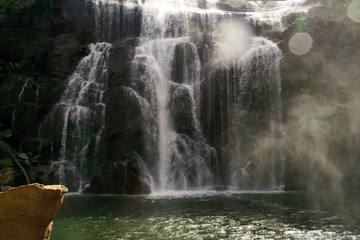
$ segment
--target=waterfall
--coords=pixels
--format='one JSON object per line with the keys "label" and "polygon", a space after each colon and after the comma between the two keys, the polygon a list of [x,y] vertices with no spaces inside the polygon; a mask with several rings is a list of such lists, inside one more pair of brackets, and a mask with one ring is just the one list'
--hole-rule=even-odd
{"label": "waterfall", "polygon": [[22,88],[20,93],[19,94],[18,99],[18,103],[21,104],[23,97],[25,88],[26,88],[30,79],[27,79],[24,84]]}
{"label": "waterfall", "polygon": [[[154,138],[152,142],[157,142],[157,151],[158,159],[156,165],[151,174],[154,181],[151,185],[151,191],[203,189],[214,185],[214,172],[211,168],[217,160],[215,150],[207,144],[201,132],[199,123],[200,81],[202,69],[197,47],[191,40],[194,34],[203,31],[215,31],[217,20],[229,14],[219,12],[215,9],[205,10],[198,8],[198,1],[146,1],[142,8],[142,19],[140,39],[140,44],[136,48],[136,52],[133,62],[133,84],[136,90],[137,81],[142,78],[149,86],[151,93],[142,95],[147,101],[155,120],[145,124],[144,128],[156,130],[147,137]],[[141,76],[137,76],[142,68]]]}
{"label": "waterfall", "polygon": [[[133,77],[134,81],[138,80],[139,69],[144,69],[140,73],[144,79],[148,84],[150,89],[150,94],[142,94],[149,106],[156,121],[149,121],[144,127],[148,129],[157,129],[147,137],[156,138],[158,151],[158,167],[153,174],[153,178],[158,180],[151,186],[153,191],[196,188],[203,187],[208,184],[211,185],[212,176],[209,166],[211,156],[210,152],[211,148],[201,141],[200,136],[188,136],[197,134],[199,132],[197,124],[196,107],[194,96],[194,88],[199,86],[199,61],[196,51],[194,56],[195,61],[194,70],[195,79],[188,78],[186,74],[183,83],[176,83],[172,81],[172,73],[176,47],[189,42],[189,37],[179,37],[181,38],[159,39],[146,41],[136,48],[136,55],[133,62]],[[178,121],[176,117],[179,106],[174,102],[186,100],[190,110],[190,115],[188,124],[192,125],[186,135],[177,129],[174,121]],[[206,156],[198,153],[200,147],[208,147],[204,151]],[[195,177],[191,171],[196,171]]]}
{"label": "waterfall", "polygon": [[290,0],[292,1],[286,0],[288,1],[258,1],[248,2],[251,6],[251,11],[244,12],[245,17],[250,20],[254,21],[258,23],[263,23],[266,25],[271,26],[272,30],[280,31],[284,31],[287,27],[282,21],[284,17],[291,13],[294,14],[305,14],[311,8],[318,5],[317,3],[309,4],[307,0]]}
{"label": "waterfall", "polygon": [[[82,189],[94,175],[100,176],[105,183],[119,186],[116,191],[126,193],[146,184],[154,192],[181,190],[215,189],[219,186],[223,189],[279,189],[282,183],[282,158],[277,150],[281,140],[281,83],[279,65],[282,55],[276,44],[264,37],[256,36],[254,29],[260,24],[269,24],[271,31],[283,31],[286,27],[279,16],[291,8],[296,12],[305,12],[310,8],[301,0],[270,1],[266,2],[239,1],[241,5],[233,5],[234,1],[198,0],[123,0],[86,0],[86,9],[91,17],[89,21],[97,41],[110,42],[90,44],[90,54],[82,60],[71,77],[66,92],[40,127],[41,138],[51,139],[56,160],[53,164],[62,182],[74,190]],[[104,163],[96,162],[102,136],[107,144]],[[112,92],[105,101],[111,101],[105,120],[105,104],[102,93],[107,89],[108,76]],[[109,50],[112,45],[115,55],[121,53],[121,57],[115,56],[116,61],[109,60]],[[105,123],[115,132],[102,134]],[[108,61],[113,73],[108,75]]]}
{"label": "waterfall", "polygon": [[96,170],[96,163],[100,145],[100,137],[104,129],[105,107],[103,98],[104,92],[107,88],[107,66],[111,44],[107,43],[98,43],[89,45],[90,54],[82,59],[78,65],[75,71],[69,78],[68,85],[60,101],[55,106],[51,113],[47,116],[40,129],[40,138],[47,139],[51,139],[54,143],[55,156],[56,160],[52,165],[57,171],[61,184],[64,184],[73,191],[81,191],[85,186]]}
{"label": "waterfall", "polygon": [[[200,102],[201,94],[201,82],[206,83],[208,76],[211,81],[224,81],[220,84],[225,86],[224,92],[220,93],[219,112],[219,124],[215,127],[220,129],[220,134],[216,134],[227,153],[227,164],[222,164],[225,169],[223,174],[231,177],[225,178],[223,184],[233,186],[237,188],[275,188],[281,184],[281,177],[276,171],[281,173],[282,169],[273,170],[281,159],[269,159],[270,164],[259,164],[263,167],[267,166],[270,175],[276,175],[269,185],[263,185],[262,177],[255,160],[251,160],[252,156],[247,159],[242,159],[244,145],[242,137],[243,133],[236,121],[242,121],[255,111],[263,111],[264,124],[272,125],[267,128],[269,136],[273,136],[280,119],[280,88],[279,62],[281,55],[280,51],[275,44],[261,37],[253,37],[251,31],[237,32],[240,37],[236,36],[235,43],[222,42],[223,33],[219,27],[219,23],[230,24],[235,28],[247,28],[239,25],[237,20],[231,20],[232,13],[227,13],[212,9],[206,10],[196,8],[196,4],[190,3],[165,4],[160,1],[149,1],[144,4],[141,29],[140,44],[136,48],[133,71],[138,75],[139,69],[145,69],[141,74],[150,78],[145,81],[151,82],[152,94],[142,95],[148,102],[156,118],[155,127],[145,126],[145,128],[153,128],[157,129],[154,134],[149,137],[156,137],[158,152],[157,173],[151,173],[156,182],[152,184],[152,191],[181,190],[204,188],[214,186],[214,176],[219,174],[218,164],[214,150],[210,145],[217,145],[218,140],[205,139],[203,134],[211,135],[206,130],[202,132],[200,121],[200,111],[206,112]],[[193,31],[195,25],[197,34],[207,33],[215,43],[207,43],[214,51],[207,60],[208,64],[202,67]],[[213,74],[218,74],[219,65],[227,69],[225,78],[212,79]],[[225,52],[223,57],[219,51],[219,45],[230,47],[230,51]],[[218,117],[210,116],[209,122],[203,121],[203,125],[211,125],[211,121]],[[260,109],[251,101],[258,101],[265,106]],[[208,89],[207,94],[219,93],[218,89]],[[258,94],[267,94],[263,101]],[[132,79],[137,82],[141,76],[137,76]],[[209,98],[208,104],[216,105]],[[243,45],[241,49],[236,49],[237,45]],[[259,91],[250,91],[259,87]],[[256,173],[250,173],[252,167]]]}

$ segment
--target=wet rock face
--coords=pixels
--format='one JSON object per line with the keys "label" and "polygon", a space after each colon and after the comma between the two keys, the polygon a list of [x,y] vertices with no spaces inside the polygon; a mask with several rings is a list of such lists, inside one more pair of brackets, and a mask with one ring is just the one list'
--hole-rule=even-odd
{"label": "wet rock face", "polygon": [[[37,137],[36,129],[44,115],[50,111],[56,101],[60,98],[65,86],[67,78],[74,70],[82,56],[87,55],[87,45],[95,40],[89,29],[87,21],[81,13],[83,8],[79,5],[81,1],[54,1],[52,6],[48,0],[40,6],[37,1],[17,1],[14,7],[8,12],[0,14],[0,95],[1,104],[0,108],[1,116],[0,121],[9,128],[13,128],[13,141],[18,148],[23,138]],[[76,15],[70,13],[70,8],[78,14]]]}
{"label": "wet rock face", "polygon": [[85,192],[116,193],[142,193],[142,191],[133,189],[140,186],[138,178],[140,174],[135,158],[129,157],[135,153],[142,155],[144,154],[143,127],[144,117],[142,113],[141,105],[138,94],[130,88],[130,71],[131,67],[130,63],[133,57],[134,47],[132,41],[131,43],[119,42],[114,44],[110,52],[109,67],[108,90],[106,94],[106,108],[105,131],[102,148],[105,153],[102,164],[103,173],[92,179],[90,188],[86,189]]}
{"label": "wet rock face", "polygon": [[67,191],[65,187],[58,185],[45,186],[38,184],[33,184],[15,188],[11,188],[6,192],[0,192],[0,239],[10,239],[17,240],[24,239],[33,240],[50,239],[52,223],[57,211],[62,204],[63,196]]}
{"label": "wet rock face", "polygon": [[197,72],[195,68],[197,63],[195,62],[198,60],[196,55],[197,51],[196,47],[192,43],[186,42],[184,43],[180,43],[176,46],[175,51],[175,55],[172,68],[172,79],[175,83],[184,84],[182,83],[188,84],[196,82],[199,77]]}
{"label": "wet rock face", "polygon": [[[0,122],[3,126],[12,130],[12,137],[8,140],[14,150],[30,152],[37,156],[41,164],[48,165],[50,160],[53,160],[53,145],[51,141],[39,139],[38,133],[39,125],[61,97],[67,84],[68,78],[74,70],[82,57],[88,54],[88,44],[94,41],[94,35],[90,32],[91,27],[84,12],[87,9],[83,7],[86,1],[30,1],[17,1],[11,11],[4,13],[1,8],[0,19]],[[26,170],[32,176],[32,180],[44,183],[57,183],[55,174],[45,174],[34,166]],[[15,185],[22,184],[15,178]]]}
{"label": "wet rock face", "polygon": [[196,132],[200,130],[196,129],[195,107],[195,103],[193,98],[191,95],[193,94],[192,90],[184,85],[172,84],[170,91],[170,99],[169,103],[170,115],[174,129],[177,133],[187,135],[194,139]]}

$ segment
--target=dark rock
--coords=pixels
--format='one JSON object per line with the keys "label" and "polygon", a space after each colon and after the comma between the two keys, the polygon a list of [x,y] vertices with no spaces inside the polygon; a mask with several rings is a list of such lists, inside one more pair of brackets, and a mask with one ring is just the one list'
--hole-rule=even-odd
{"label": "dark rock", "polygon": [[50,185],[58,184],[59,182],[58,178],[56,175],[55,171],[51,166],[47,165],[41,165],[31,170],[36,172],[34,176],[36,176],[36,182],[39,182],[43,184]]}
{"label": "dark rock", "polygon": [[[101,193],[115,193],[138,194],[146,194],[150,193],[150,187],[142,177],[140,177],[143,169],[139,168],[141,159],[136,153],[131,156],[126,156],[124,155],[116,161],[106,163],[104,167],[104,173],[101,179],[102,184],[101,189]],[[113,184],[115,182],[118,184]]]}
{"label": "dark rock", "polygon": [[[184,43],[180,43],[176,46],[175,51],[175,57],[173,62],[172,71],[172,78],[175,83],[183,83],[187,84],[192,85],[199,81],[200,76],[200,63],[197,57],[197,50],[194,44],[188,42]],[[199,69],[195,69],[198,65]]]}
{"label": "dark rock", "polygon": [[108,91],[108,98],[112,100],[108,102],[106,108],[106,136],[105,140],[106,154],[108,161],[117,160],[119,155],[126,154],[132,151],[139,153],[144,152],[143,139],[143,133],[142,129],[143,119],[141,100],[134,90],[124,87],[114,88]]}
{"label": "dark rock", "polygon": [[15,173],[14,169],[9,167],[5,167],[0,170],[0,186],[4,186],[11,185],[9,186],[13,185],[15,177]]}
{"label": "dark rock", "polygon": [[170,116],[175,131],[180,134],[184,134],[190,137],[195,137],[198,130],[196,124],[196,108],[195,101],[193,98],[193,92],[188,86],[179,84],[172,84],[170,88],[170,98],[169,102]]}
{"label": "dark rock", "polygon": [[0,186],[0,192],[6,192],[12,187],[9,186]]}
{"label": "dark rock", "polygon": [[35,166],[40,164],[40,161],[35,158],[31,158],[30,160],[33,165],[35,165]]}
{"label": "dark rock", "polygon": [[102,192],[102,179],[96,176],[91,179],[90,185],[83,190],[82,193],[86,194],[90,194],[97,193],[97,194]]}
{"label": "dark rock", "polygon": [[17,158],[24,160],[29,160],[29,157],[27,153],[19,153],[15,155],[17,156],[15,157],[19,157]]}
{"label": "dark rock", "polygon": [[20,105],[16,110],[13,128],[14,135],[18,137],[22,137],[30,135],[36,135],[37,133],[37,127],[39,123],[38,121],[39,117],[39,106],[35,103],[29,103],[31,102]]}
{"label": "dark rock", "polygon": [[[114,43],[111,52],[109,62],[109,76],[108,83],[109,89],[106,94],[106,116],[105,123],[106,129],[103,147],[105,154],[105,158],[101,180],[101,189],[97,181],[90,185],[89,191],[100,191],[106,193],[122,193],[141,192],[133,189],[138,187],[140,182],[138,179],[140,177],[136,161],[130,157],[131,160],[127,160],[132,153],[145,154],[143,125],[144,127],[143,102],[142,97],[135,91],[131,88],[130,75],[131,61],[134,55],[133,46],[125,45],[132,42],[127,41],[127,43],[120,42]],[[133,162],[129,165],[127,161]],[[116,185],[112,184],[117,181]]]}
{"label": "dark rock", "polygon": [[222,10],[226,11],[237,12],[246,12],[255,10],[250,6],[252,5],[245,3],[247,2],[239,1],[237,2],[240,4],[233,5],[233,6],[228,3],[225,1],[220,1],[217,3],[217,7]]}
{"label": "dark rock", "polygon": [[53,145],[51,141],[37,138],[25,138],[21,143],[21,151],[26,152],[30,152],[30,151],[36,155],[36,156],[30,159],[31,162],[35,164],[37,163],[48,164],[49,161],[52,160],[53,150],[52,152]]}
{"label": "dark rock", "polygon": [[32,164],[29,159],[24,159],[26,160],[21,160],[19,161],[22,165],[23,166],[26,168],[30,168],[32,165]]}

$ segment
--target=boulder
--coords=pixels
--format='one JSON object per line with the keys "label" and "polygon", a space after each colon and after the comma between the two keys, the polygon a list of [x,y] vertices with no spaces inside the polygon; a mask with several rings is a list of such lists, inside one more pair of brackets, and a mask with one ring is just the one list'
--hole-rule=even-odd
{"label": "boulder", "polygon": [[23,160],[29,160],[29,157],[27,153],[19,153],[15,155],[17,156],[16,157]]}
{"label": "boulder", "polygon": [[62,204],[63,198],[63,194],[68,191],[66,187],[59,185],[52,185],[46,186],[39,184],[32,184],[15,188],[11,188],[6,192],[0,192],[0,239],[15,240],[31,240],[50,239],[50,235],[52,227],[52,223],[57,211]]}
{"label": "boulder", "polygon": [[15,176],[15,172],[13,168],[10,167],[6,167],[0,170],[0,186],[11,185],[14,181]]}

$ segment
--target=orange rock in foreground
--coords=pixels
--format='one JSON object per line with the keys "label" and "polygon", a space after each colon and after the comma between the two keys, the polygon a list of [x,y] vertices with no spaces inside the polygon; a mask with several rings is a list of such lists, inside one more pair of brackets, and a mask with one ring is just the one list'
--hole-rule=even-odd
{"label": "orange rock in foreground", "polygon": [[46,186],[39,184],[32,184],[13,188],[5,192],[0,193],[0,239],[13,240],[36,240],[49,239],[52,227],[52,223],[57,211],[62,204],[63,200],[63,194],[68,191],[66,187],[59,185],[54,185]]}

